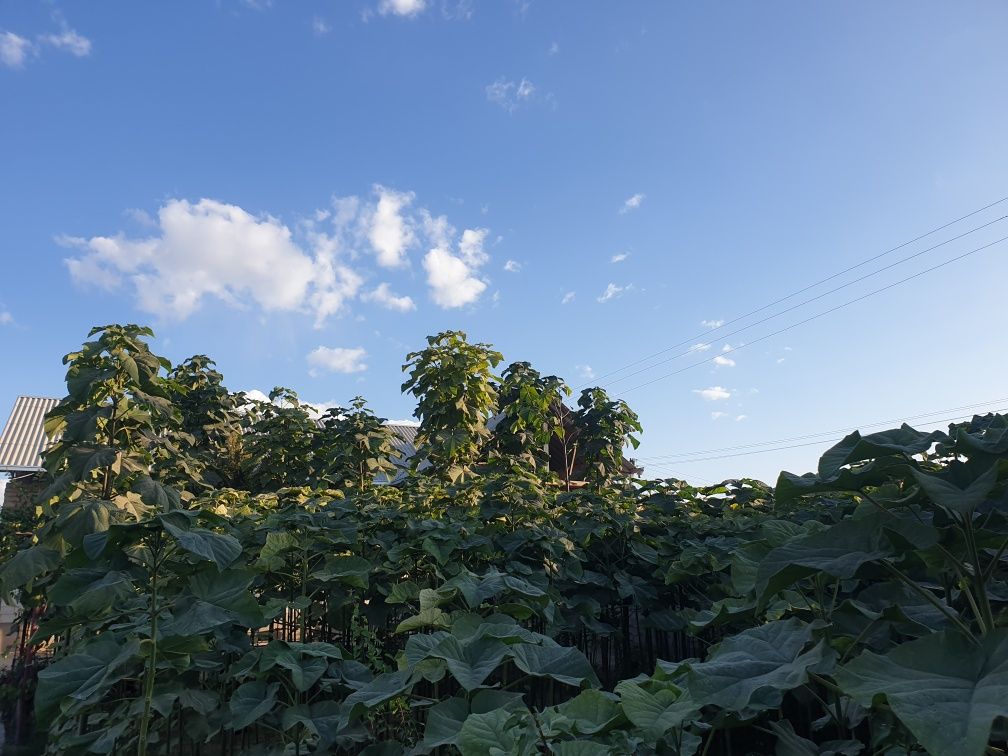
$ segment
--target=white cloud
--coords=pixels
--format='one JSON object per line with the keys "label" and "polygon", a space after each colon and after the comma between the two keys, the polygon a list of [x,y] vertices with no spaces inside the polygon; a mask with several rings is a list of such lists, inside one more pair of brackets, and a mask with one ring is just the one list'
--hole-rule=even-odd
{"label": "white cloud", "polygon": [[[459,235],[445,216],[433,216],[426,208],[413,208],[414,194],[375,185],[373,198],[364,199],[354,196],[333,198],[330,208],[305,213],[292,229],[273,216],[253,214],[236,205],[209,199],[193,202],[177,199],[166,202],[152,220],[141,211],[129,211],[133,220],[150,227],[134,237],[123,233],[86,239],[63,237],[56,240],[77,250],[65,261],[75,282],[112,290],[125,286],[134,291],[139,310],[182,320],[198,310],[209,297],[233,306],[255,305],[267,311],[312,312],[317,328],[360,295],[371,260],[386,268],[408,266],[408,253],[422,238],[430,242],[424,264],[434,299],[443,307],[455,307],[475,301],[487,286],[478,273],[490,258],[484,248],[489,230],[469,227]],[[414,298],[392,291],[389,284],[380,284],[361,298],[395,310],[407,311],[415,308]]]}
{"label": "white cloud", "polygon": [[522,267],[520,263],[514,260],[508,259],[504,266],[504,270],[508,272],[515,273],[520,272]]}
{"label": "white cloud", "polygon": [[535,85],[527,79],[523,78],[519,81],[508,80],[502,77],[485,88],[486,96],[489,101],[498,105],[510,113],[513,112],[532,98],[536,91]]}
{"label": "white cloud", "polygon": [[348,374],[366,370],[367,366],[362,360],[367,356],[364,347],[348,348],[339,347],[335,348],[320,346],[307,355],[307,361],[310,367],[309,374],[315,377],[322,371]]}
{"label": "white cloud", "polygon": [[611,263],[616,264],[624,261],[628,258],[630,253],[619,253],[611,256]]}
{"label": "white cloud", "polygon": [[708,351],[711,347],[711,343],[698,343],[693,345],[690,349],[690,351]]}
{"label": "white cloud", "polygon": [[713,420],[717,420],[723,417],[727,416],[727,413],[722,411],[715,411],[710,413]]}
{"label": "white cloud", "polygon": [[624,201],[623,205],[620,209],[620,214],[625,214],[631,210],[639,208],[647,195],[640,193],[636,193]]}
{"label": "white cloud", "polygon": [[703,327],[711,329],[719,328],[724,325],[724,320],[719,319],[717,320],[704,320],[699,324]]}
{"label": "white cloud", "polygon": [[413,230],[402,213],[412,202],[415,195],[411,192],[398,192],[376,184],[375,191],[378,195],[378,202],[370,217],[368,233],[369,240],[376,254],[378,263],[384,267],[394,268],[405,264],[405,252],[415,240]]}
{"label": "white cloud", "polygon": [[736,416],[735,421],[737,422],[741,422],[747,419],[748,416],[744,414],[741,414]]}
{"label": "white cloud", "polygon": [[33,44],[27,39],[9,31],[2,31],[0,35],[0,63],[10,68],[22,68],[28,56],[33,50]]}
{"label": "white cloud", "polygon": [[564,305],[568,304],[574,300],[577,294],[573,291],[568,291],[570,292],[565,293],[561,300],[561,304]]}
{"label": "white cloud", "polygon": [[453,254],[450,250],[440,247],[435,247],[424,256],[423,265],[427,273],[427,278],[433,300],[443,308],[457,308],[476,301],[487,287],[487,283],[476,277],[473,268],[462,258]]}
{"label": "white cloud", "polygon": [[703,389],[696,389],[692,392],[700,396],[705,400],[710,401],[717,401],[726,400],[730,398],[732,394],[729,390],[721,386],[714,386]]}
{"label": "white cloud", "polygon": [[716,355],[713,360],[714,364],[720,367],[734,367],[737,365],[733,359],[726,357],[722,355]]}
{"label": "white cloud", "polygon": [[467,20],[473,17],[474,10],[472,0],[454,0],[452,3],[447,0],[443,0],[441,12],[443,17],[448,20]]}
{"label": "white cloud", "polygon": [[607,286],[605,290],[597,299],[598,302],[603,303],[620,296],[626,292],[632,290],[633,285],[621,286],[611,282]]}
{"label": "white cloud", "polygon": [[74,30],[69,28],[65,26],[59,34],[53,34],[41,35],[39,38],[40,43],[46,45],[68,52],[76,57],[85,57],[89,55],[91,51],[92,45],[91,41]]}
{"label": "white cloud", "polygon": [[389,309],[401,312],[406,312],[417,309],[412,297],[407,296],[400,296],[393,293],[390,288],[388,283],[383,282],[373,290],[362,295],[361,299],[365,301],[373,302]]}
{"label": "white cloud", "polygon": [[329,33],[331,29],[327,22],[322,18],[318,16],[313,17],[312,27],[313,31],[316,36],[323,36]]}
{"label": "white cloud", "polygon": [[787,360],[783,357],[776,359],[777,364],[781,364],[785,362]]}
{"label": "white cloud", "polygon": [[427,4],[425,0],[381,0],[378,7],[378,12],[382,15],[387,15],[391,14],[403,17],[413,17],[425,10]]}
{"label": "white cloud", "polygon": [[295,244],[288,228],[273,217],[252,215],[239,207],[204,198],[195,204],[182,200],[170,200],[159,210],[159,235],[141,239],[130,239],[121,234],[115,237],[94,237],[89,240],[62,238],[63,243],[81,248],[83,255],[65,260],[74,279],[81,283],[93,283],[113,289],[127,278],[134,287],[139,309],[184,319],[198,308],[207,295],[235,305],[248,296],[265,310],[296,310],[304,304],[319,272],[315,261]]}
{"label": "white cloud", "polygon": [[483,264],[487,261],[488,257],[483,249],[488,232],[487,228],[478,228],[476,229],[465,229],[459,243],[459,250],[464,261],[471,266],[477,267]]}
{"label": "white cloud", "polygon": [[584,364],[586,365],[576,365],[575,368],[578,372],[579,377],[585,380],[591,380],[596,377],[593,369],[590,365]]}
{"label": "white cloud", "polygon": [[733,347],[728,343],[725,343],[722,348],[722,352],[724,353],[733,351]]}

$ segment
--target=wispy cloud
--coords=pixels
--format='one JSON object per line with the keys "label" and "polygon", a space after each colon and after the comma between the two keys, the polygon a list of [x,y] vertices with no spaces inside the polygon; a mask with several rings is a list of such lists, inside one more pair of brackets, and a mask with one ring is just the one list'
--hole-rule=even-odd
{"label": "wispy cloud", "polygon": [[732,395],[729,390],[721,386],[714,386],[702,389],[694,389],[693,392],[702,398],[707,401],[720,401],[729,399]]}
{"label": "wispy cloud", "polygon": [[711,343],[698,343],[693,345],[690,349],[690,351],[708,351],[711,347]]}
{"label": "wispy cloud", "polygon": [[744,414],[740,414],[735,417],[735,421],[737,422],[741,422],[747,419],[748,416]]}
{"label": "wispy cloud", "polygon": [[10,325],[14,323],[14,318],[11,312],[5,309],[0,309],[0,326],[5,326]]}
{"label": "wispy cloud", "polygon": [[313,18],[312,27],[313,31],[316,36],[323,36],[327,34],[331,31],[331,28],[325,20],[322,17],[316,16]]}
{"label": "wispy cloud", "polygon": [[522,265],[518,262],[514,260],[510,259],[505,262],[503,268],[504,270],[511,273],[517,273],[521,271]]}
{"label": "wispy cloud", "polygon": [[310,367],[309,374],[316,378],[322,371],[347,374],[365,371],[367,366],[362,360],[367,356],[364,347],[349,348],[337,347],[333,348],[320,346],[307,355],[306,359]]}
{"label": "wispy cloud", "polygon": [[7,67],[17,69],[23,67],[28,57],[34,49],[32,43],[27,39],[9,31],[2,31],[0,35],[0,62]]}
{"label": "wispy cloud", "polygon": [[561,304],[564,305],[568,304],[574,301],[576,294],[574,291],[570,291],[565,293],[561,300]]}
{"label": "wispy cloud", "polygon": [[735,361],[732,359],[722,355],[718,355],[714,357],[713,361],[716,366],[723,367],[735,367],[736,365]]}
{"label": "wispy cloud", "polygon": [[598,302],[603,303],[607,302],[622,295],[622,294],[633,289],[633,285],[629,284],[625,286],[621,286],[614,283],[610,282],[602,294],[597,299]]}
{"label": "wispy cloud", "polygon": [[724,320],[719,319],[717,320],[702,320],[700,324],[703,327],[711,329],[718,328],[724,325]]}
{"label": "wispy cloud", "polygon": [[530,101],[537,92],[534,84],[524,77],[520,81],[508,80],[502,77],[484,88],[488,101],[498,105],[511,114],[516,110]]}
{"label": "wispy cloud", "polygon": [[378,6],[378,12],[382,15],[392,15],[409,18],[417,16],[426,9],[427,5],[426,0],[381,0]]}
{"label": "wispy cloud", "polygon": [[632,210],[639,208],[645,199],[646,195],[642,193],[636,193],[624,201],[623,205],[620,209],[620,214],[624,214]]}
{"label": "wispy cloud", "polygon": [[712,420],[717,420],[723,417],[726,417],[728,413],[721,411],[712,411],[711,416]]}
{"label": "wispy cloud", "polygon": [[596,375],[593,369],[590,365],[585,364],[583,365],[576,365],[575,368],[578,372],[579,377],[584,380],[593,380],[596,376]]}
{"label": "wispy cloud", "polygon": [[611,263],[616,264],[625,261],[629,257],[630,253],[626,252],[622,252],[614,255],[611,258]]}
{"label": "wispy cloud", "polygon": [[372,302],[388,309],[400,312],[408,312],[416,309],[416,305],[411,297],[403,295],[397,295],[391,291],[389,284],[383,282],[373,290],[365,293],[361,297],[362,301]]}
{"label": "wispy cloud", "polygon": [[557,41],[553,41],[548,49],[547,53],[551,56],[556,55],[560,52],[560,47]]}

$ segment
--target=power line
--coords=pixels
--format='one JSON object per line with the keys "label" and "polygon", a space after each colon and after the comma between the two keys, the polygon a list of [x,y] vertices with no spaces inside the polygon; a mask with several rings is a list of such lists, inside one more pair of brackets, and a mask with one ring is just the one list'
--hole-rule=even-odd
{"label": "power line", "polygon": [[[804,292],[877,260],[982,212],[1003,203],[1008,200],[1007,196],[930,230],[912,239],[846,268],[777,299],[771,302],[732,319],[704,332],[654,353],[641,358],[598,377],[603,379],[658,356],[695,340],[716,332],[732,324],[770,308]],[[583,384],[577,387],[579,389],[589,384]]]}
{"label": "power line", "polygon": [[[718,460],[786,450],[822,444],[827,442],[823,440],[819,440],[802,443],[765,449],[761,449],[743,452],[682,460],[678,460],[674,463],[678,465],[686,463]],[[960,416],[939,420],[929,421],[925,425],[933,425],[948,422],[952,422],[972,417],[972,415]],[[992,411],[998,413],[1008,410],[1008,407],[1003,407]],[[668,466],[659,464],[654,467],[662,468]]]}
{"label": "power line", "polygon": [[[837,292],[918,257],[961,238],[1007,219],[1008,215],[1001,217],[956,236],[864,275],[749,324],[719,337],[728,338],[751,329]],[[705,342],[700,345],[695,345],[688,350],[610,381],[607,385],[611,385],[648,371],[679,358],[693,353],[697,346],[708,348],[712,342]],[[687,343],[701,337],[697,336],[680,343]],[[666,352],[675,347],[669,347]]]}
{"label": "power line", "polygon": [[946,408],[929,412],[870,423],[865,423],[847,426],[817,433],[812,433],[767,441],[710,449],[670,454],[635,458],[641,461],[667,461],[675,463],[677,459],[699,455],[711,455],[764,446],[768,446],[806,440],[823,436],[832,436],[842,433],[847,433],[856,428],[870,428],[899,423],[931,417],[935,415],[967,410],[1008,402],[1008,397],[976,403]]}
{"label": "power line", "polygon": [[711,362],[719,356],[737,351],[768,339],[807,323],[905,283],[958,261],[998,244],[1008,240],[1008,235],[997,240],[981,246],[907,277],[828,309],[802,320],[738,346],[725,349],[718,355],[684,367],[678,370],[667,373],[623,391],[623,396],[630,392]]}

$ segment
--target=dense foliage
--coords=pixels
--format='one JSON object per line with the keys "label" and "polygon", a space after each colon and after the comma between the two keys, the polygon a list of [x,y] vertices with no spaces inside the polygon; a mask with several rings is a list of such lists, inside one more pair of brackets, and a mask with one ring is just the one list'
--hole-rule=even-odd
{"label": "dense foliage", "polygon": [[[419,396],[424,465],[395,486],[372,486],[373,476],[392,472],[387,430],[360,400],[317,421],[291,391],[277,388],[268,404],[227,393],[208,359],[194,358],[173,369],[145,346],[146,328],[109,326],[68,359],[68,395],[48,421],[63,437],[46,459],[52,481],[40,504],[41,526],[2,567],[0,581],[38,621],[30,642],[54,655],[39,675],[33,706],[52,753],[684,754],[1003,754],[1008,708],[1008,419],[993,414],[928,434],[908,428],[844,439],[823,456],[816,474],[782,475],[775,490],[747,479],[699,490],[676,480],[646,481],[625,478],[622,454],[640,425],[628,407],[589,390],[575,410],[565,410],[566,386],[518,362],[498,378],[491,373],[501,356],[455,332],[431,338],[429,349],[409,356],[407,389]],[[546,452],[564,437],[576,440],[588,485],[572,486],[570,459],[558,473]]]}

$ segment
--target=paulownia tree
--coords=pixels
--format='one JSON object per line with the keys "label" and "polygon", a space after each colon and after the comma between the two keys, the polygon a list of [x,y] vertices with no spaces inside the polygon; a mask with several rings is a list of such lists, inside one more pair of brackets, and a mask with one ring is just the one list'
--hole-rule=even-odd
{"label": "paulownia tree", "polygon": [[514,459],[524,466],[540,474],[548,474],[550,469],[550,446],[554,438],[563,438],[564,400],[572,392],[565,382],[556,376],[543,376],[527,362],[514,362],[505,369],[499,393],[500,416],[494,430],[494,452],[504,458]]}
{"label": "paulownia tree", "polygon": [[421,422],[417,440],[417,452],[413,461],[414,468],[428,462],[432,472],[454,482],[468,474],[479,459],[490,433],[487,424],[497,408],[497,377],[492,372],[504,357],[486,343],[469,344],[465,332],[447,331],[427,338],[428,348],[408,354],[402,370],[409,371],[407,380],[402,384],[402,390],[415,396],[419,402],[414,414]]}
{"label": "paulownia tree", "polygon": [[332,487],[363,491],[371,487],[377,474],[392,476],[396,467],[392,460],[398,453],[393,445],[393,433],[382,418],[378,417],[368,407],[363,397],[357,396],[350,404],[350,408],[333,407],[322,416],[319,429],[315,436],[315,447],[313,453],[313,477],[320,482]]}
{"label": "paulownia tree", "polygon": [[640,440],[633,434],[643,431],[638,417],[624,400],[612,400],[604,389],[597,387],[583,390],[578,402],[578,409],[575,416],[575,424],[578,430],[578,442],[585,466],[585,478],[599,487],[622,473],[624,464],[624,450],[627,445],[637,449]]}

